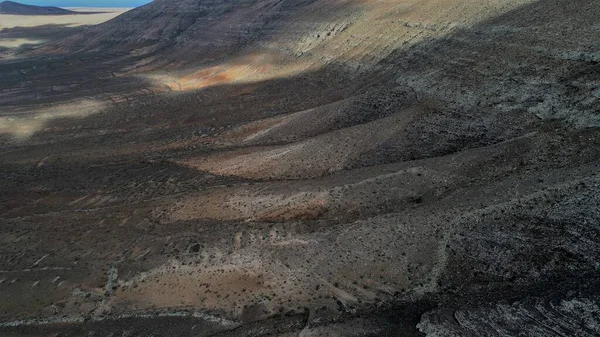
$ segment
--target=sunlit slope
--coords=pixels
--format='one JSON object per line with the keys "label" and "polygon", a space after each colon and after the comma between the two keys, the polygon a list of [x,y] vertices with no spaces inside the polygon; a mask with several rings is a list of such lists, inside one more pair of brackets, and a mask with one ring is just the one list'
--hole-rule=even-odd
{"label": "sunlit slope", "polygon": [[[55,46],[68,51],[109,48],[124,48],[135,53],[146,53],[156,61],[152,64],[170,65],[178,70],[181,65],[193,66],[205,63],[219,64],[226,69],[238,65],[249,65],[251,74],[252,68],[271,65],[275,69],[264,69],[266,73],[285,75],[286,71],[280,66],[298,67],[320,66],[333,62],[343,63],[355,68],[374,64],[399,48],[404,48],[424,40],[443,36],[454,30],[468,27],[532,1],[526,0],[495,1],[385,0],[360,1],[356,0],[288,0],[198,1],[190,0],[173,2],[160,0],[129,12],[110,22],[89,30],[82,34],[66,40]],[[235,73],[232,80],[245,75]]]}

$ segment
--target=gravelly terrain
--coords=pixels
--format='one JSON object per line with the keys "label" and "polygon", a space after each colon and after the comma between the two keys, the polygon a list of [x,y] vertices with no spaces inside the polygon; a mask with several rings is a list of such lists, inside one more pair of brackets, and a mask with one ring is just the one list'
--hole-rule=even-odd
{"label": "gravelly terrain", "polygon": [[598,27],[600,3],[589,0],[492,1],[326,0],[156,1],[98,26],[74,30],[65,36],[0,61],[0,333],[10,336],[591,336],[600,335],[600,132],[600,53]]}

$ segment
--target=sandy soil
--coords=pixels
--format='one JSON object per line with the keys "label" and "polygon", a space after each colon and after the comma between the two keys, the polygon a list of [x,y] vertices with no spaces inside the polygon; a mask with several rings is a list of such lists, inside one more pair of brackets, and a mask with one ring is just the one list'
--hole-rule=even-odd
{"label": "sandy soil", "polygon": [[74,34],[89,26],[95,25],[110,20],[127,11],[129,9],[117,8],[91,8],[87,11],[94,12],[98,12],[98,14],[43,16],[5,15],[0,13],[0,58],[7,59],[15,59],[17,54],[45,43],[66,37]]}
{"label": "sandy soil", "polygon": [[[129,9],[113,8],[85,8],[86,11],[93,11],[104,12],[106,13],[79,15],[69,15],[47,16],[31,16],[9,15],[0,14],[0,29],[19,27],[33,27],[47,25],[62,25],[66,27],[70,27],[86,25],[95,25],[112,19],[128,10]],[[78,10],[79,8],[72,10]]]}

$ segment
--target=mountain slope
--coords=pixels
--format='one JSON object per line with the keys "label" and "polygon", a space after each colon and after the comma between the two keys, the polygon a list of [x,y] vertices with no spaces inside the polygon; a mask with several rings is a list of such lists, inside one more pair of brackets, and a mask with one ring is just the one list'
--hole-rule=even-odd
{"label": "mountain slope", "polygon": [[600,258],[600,94],[597,31],[600,3],[592,0],[497,1],[463,0],[313,0],[175,1],[158,0],[115,19],[35,50],[21,59],[1,63],[0,168],[0,243],[0,328],[16,336],[91,335],[100,331],[115,335],[241,336],[254,335],[299,336],[414,336],[593,336],[598,334],[598,262]]}
{"label": "mountain slope", "polygon": [[214,0],[204,1],[185,0],[177,2],[158,0],[129,12],[118,18],[65,41],[59,45],[70,51],[89,48],[134,50],[138,53],[150,53],[157,50],[161,50],[157,57],[161,62],[195,65],[229,56],[237,52],[275,58],[281,62],[299,59],[312,63],[322,64],[325,59],[355,64],[371,65],[387,56],[391,51],[431,38],[442,36],[453,30],[473,24],[488,17],[502,13],[528,2],[527,0],[493,1],[482,3],[474,0],[455,2],[432,0],[423,2],[412,0],[407,1],[303,0],[246,0],[235,2]]}
{"label": "mountain slope", "polygon": [[40,6],[28,5],[15,2],[11,1],[4,1],[0,3],[0,14],[19,15],[66,15],[79,14],[79,13],[61,8],[57,7],[49,6]]}

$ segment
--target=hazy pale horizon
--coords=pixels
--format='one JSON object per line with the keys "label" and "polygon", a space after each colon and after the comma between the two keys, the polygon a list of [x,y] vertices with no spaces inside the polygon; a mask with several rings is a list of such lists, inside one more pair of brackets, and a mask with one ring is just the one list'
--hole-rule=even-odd
{"label": "hazy pale horizon", "polygon": [[46,6],[69,7],[137,7],[151,2],[153,0],[10,0],[12,1],[30,5]]}

